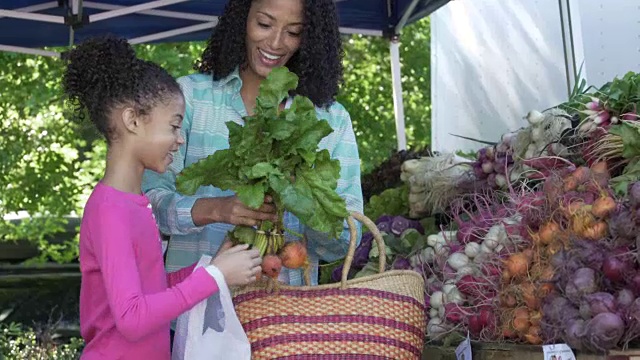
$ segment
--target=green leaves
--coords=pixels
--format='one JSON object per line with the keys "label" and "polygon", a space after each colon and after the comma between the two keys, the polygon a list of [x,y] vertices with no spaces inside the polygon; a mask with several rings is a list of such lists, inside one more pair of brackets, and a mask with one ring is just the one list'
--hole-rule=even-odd
{"label": "green leaves", "polygon": [[622,154],[624,158],[632,158],[636,156],[640,155],[640,127],[631,124],[627,122],[623,122],[618,125],[610,126],[609,133],[620,136],[623,141],[623,150]]}
{"label": "green leaves", "polygon": [[238,197],[242,202],[248,206],[256,209],[260,207],[264,202],[265,192],[265,188],[264,184],[260,183],[250,184],[240,185],[235,189],[237,193]]}
{"label": "green leaves", "polygon": [[344,200],[336,193],[337,183],[340,173],[340,163],[332,158],[327,150],[318,150],[319,142],[333,131],[327,121],[318,119],[313,103],[305,97],[295,96],[291,108],[279,112],[279,105],[289,92],[297,86],[297,76],[284,68],[273,69],[269,76],[262,82],[254,116],[246,117],[244,127],[232,122],[227,123],[230,148],[219,151],[183,170],[177,180],[177,187],[180,192],[187,194],[195,193],[200,186],[211,185],[224,190],[233,190],[241,201],[251,208],[260,208],[266,194],[272,195],[279,210],[286,210],[297,216],[301,222],[313,229],[337,238],[343,229],[343,221],[349,214]]}
{"label": "green leaves", "polygon": [[272,70],[268,77],[270,81],[263,81],[260,86],[259,90],[260,94],[256,101],[257,106],[256,113],[270,109],[277,108],[283,99],[285,99],[290,89],[293,90],[298,86],[298,78],[290,76],[290,73],[288,69],[284,67],[280,67]]}

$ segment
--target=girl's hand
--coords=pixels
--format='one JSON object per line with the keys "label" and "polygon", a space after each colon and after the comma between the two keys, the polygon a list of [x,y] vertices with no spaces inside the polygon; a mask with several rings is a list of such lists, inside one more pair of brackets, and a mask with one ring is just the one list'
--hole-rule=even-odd
{"label": "girl's hand", "polygon": [[257,275],[262,271],[261,267],[262,259],[258,250],[256,249],[247,250],[249,246],[244,244],[222,250],[212,259],[210,264],[216,266],[224,276],[227,283],[230,286],[245,285],[255,281]]}
{"label": "girl's hand", "polygon": [[266,196],[263,205],[258,209],[253,209],[246,206],[235,196],[228,197],[206,198],[197,199],[192,209],[192,216],[195,226],[201,226],[218,222],[234,225],[257,226],[260,222],[268,220],[273,222],[277,221],[276,209],[270,196]]}

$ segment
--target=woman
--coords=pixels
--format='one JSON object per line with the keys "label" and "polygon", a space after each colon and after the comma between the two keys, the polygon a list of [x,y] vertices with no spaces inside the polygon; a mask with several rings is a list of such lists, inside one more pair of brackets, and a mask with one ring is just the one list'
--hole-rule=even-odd
{"label": "woman", "polygon": [[[186,110],[183,126],[186,141],[176,154],[169,170],[164,175],[149,171],[145,174],[144,191],[151,201],[162,233],[171,234],[166,261],[169,271],[191,264],[203,254],[216,254],[223,242],[226,233],[235,225],[256,225],[260,220],[275,219],[274,209],[268,198],[257,212],[242,205],[232,193],[211,187],[201,187],[195,196],[184,196],[176,192],[175,177],[182,169],[219,150],[228,148],[228,132],[225,122],[230,121],[243,124],[242,117],[252,114],[261,82],[275,67],[286,66],[299,77],[299,86],[295,93],[310,98],[316,106],[317,117],[328,120],[334,132],[321,141],[320,147],[328,150],[341,164],[341,174],[337,191],[346,201],[348,210],[362,212],[363,205],[360,178],[360,163],[357,146],[349,115],[335,99],[342,76],[342,51],[334,0],[231,0],[227,5],[196,68],[200,72],[179,79],[186,101]],[[306,228],[291,214],[286,213],[284,219],[286,227],[307,236],[313,284],[317,283],[318,260],[334,261],[344,256],[348,247],[348,232],[346,228],[338,240]],[[303,285],[303,271],[283,269],[280,280],[291,285]]]}

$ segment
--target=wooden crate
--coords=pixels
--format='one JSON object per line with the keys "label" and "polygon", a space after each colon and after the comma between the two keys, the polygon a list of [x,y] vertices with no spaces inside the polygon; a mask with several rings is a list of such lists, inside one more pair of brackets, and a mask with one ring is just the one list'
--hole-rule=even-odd
{"label": "wooden crate", "polygon": [[[473,360],[508,360],[512,359],[519,360],[543,360],[543,352],[541,346],[516,345],[508,344],[492,344],[488,343],[472,342],[472,346]],[[626,351],[612,351],[607,355],[603,355],[576,353],[577,360],[640,360],[640,350],[630,350]],[[423,352],[422,360],[456,360],[455,351],[455,347],[446,347],[435,345],[426,345]]]}

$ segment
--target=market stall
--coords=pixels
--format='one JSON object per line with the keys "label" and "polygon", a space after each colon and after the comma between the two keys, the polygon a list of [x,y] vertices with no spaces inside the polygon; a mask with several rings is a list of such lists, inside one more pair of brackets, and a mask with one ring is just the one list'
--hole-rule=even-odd
{"label": "market stall", "polygon": [[[457,344],[468,334],[476,344],[522,344],[539,346],[563,342],[582,354],[601,354],[634,348],[640,339],[638,328],[640,269],[638,263],[637,236],[640,223],[637,210],[640,205],[640,124],[637,109],[640,104],[640,75],[631,72],[598,88],[578,88],[568,101],[543,111],[533,110],[526,115],[528,126],[503,135],[499,143],[484,147],[468,160],[452,154],[435,154],[405,161],[397,175],[404,183],[375,194],[369,200],[365,213],[374,219],[386,242],[385,254],[392,269],[412,269],[424,276],[428,310],[428,352],[443,344]],[[355,254],[351,277],[356,278],[374,273],[379,251],[366,233]],[[333,280],[341,273],[341,264],[335,264]],[[512,356],[523,350],[511,347]]]}

